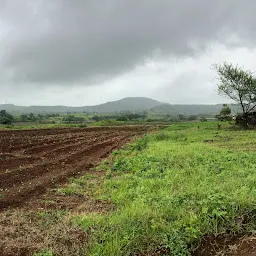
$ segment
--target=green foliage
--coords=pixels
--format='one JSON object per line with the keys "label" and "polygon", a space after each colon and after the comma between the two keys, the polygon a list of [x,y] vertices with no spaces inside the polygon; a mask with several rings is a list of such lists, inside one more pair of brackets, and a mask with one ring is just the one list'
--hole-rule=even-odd
{"label": "green foliage", "polygon": [[223,107],[221,111],[220,112],[221,115],[227,116],[231,114],[231,110],[229,106],[227,104],[223,104]]}
{"label": "green foliage", "polygon": [[33,113],[29,113],[31,114],[21,114],[19,118],[20,121],[23,122],[33,122],[42,120],[44,117],[43,115],[39,114],[37,116]]}
{"label": "green foliage", "polygon": [[[111,199],[118,209],[107,215],[96,215],[75,218],[75,223],[90,233],[91,240],[87,249],[87,255],[114,255],[153,254],[159,246],[167,251],[171,255],[188,255],[204,235],[208,234],[239,233],[254,232],[256,225],[256,192],[255,188],[256,178],[254,171],[256,168],[255,133],[248,131],[238,131],[227,129],[224,122],[222,130],[217,130],[216,123],[206,123],[200,124],[200,130],[197,123],[179,124],[171,126],[168,130],[146,136],[122,150],[113,154],[113,164],[108,172],[101,198],[107,200]],[[118,175],[111,175],[117,171],[123,171]],[[207,141],[214,141],[208,144]]]}
{"label": "green foliage", "polygon": [[42,227],[47,228],[51,227],[54,224],[59,222],[67,213],[67,212],[63,210],[55,211],[46,211],[42,210],[37,213],[39,218],[40,218],[40,223],[39,223]]}
{"label": "green foliage", "polygon": [[32,255],[34,256],[54,256],[53,252],[50,250],[42,250],[44,251],[37,252]]}
{"label": "green foliage", "polygon": [[97,175],[89,174],[86,175],[79,178],[71,178],[66,186],[60,186],[60,187],[56,189],[57,194],[58,194],[69,197],[70,196],[76,196],[83,197],[87,196],[94,190],[95,186],[99,181],[99,179]]}
{"label": "green foliage", "polygon": [[219,83],[218,87],[219,93],[224,95],[233,100],[241,106],[244,114],[253,111],[256,106],[256,79],[251,71],[247,71],[237,66],[234,66],[225,62],[223,65],[214,65],[215,68],[219,76]]}
{"label": "green foliage", "polygon": [[82,117],[80,117],[72,115],[68,115],[68,116],[63,117],[62,121],[65,123],[81,123],[85,121],[86,120]]}
{"label": "green foliage", "polygon": [[183,120],[182,121],[186,119],[184,115],[180,114],[181,115],[178,115],[179,120]]}
{"label": "green foliage", "polygon": [[101,120],[102,119],[98,116],[96,115],[90,118],[92,119],[92,120],[97,122]]}
{"label": "green foliage", "polygon": [[195,115],[190,115],[192,116],[188,116],[187,121],[193,121],[197,120],[197,116]]}
{"label": "green foliage", "polygon": [[205,117],[201,117],[200,120],[202,122],[207,122],[207,119]]}
{"label": "green foliage", "polygon": [[236,125],[237,125],[244,128],[248,128],[252,127],[252,128],[256,127],[256,111],[254,112],[253,112],[245,114],[241,114],[236,116]]}
{"label": "green foliage", "polygon": [[168,140],[171,138],[169,133],[164,131],[160,132],[159,132],[153,136],[153,139],[157,141],[161,141]]}
{"label": "green foliage", "polygon": [[0,113],[0,124],[9,125],[11,125],[14,121],[14,117],[10,114],[5,111],[7,110],[1,110]]}
{"label": "green foliage", "polygon": [[116,119],[118,121],[128,121],[128,118],[125,116],[121,116]]}
{"label": "green foliage", "polygon": [[216,115],[216,118],[221,121],[230,121],[232,120],[231,111],[230,107],[226,104],[223,104],[223,108],[222,109],[218,115]]}
{"label": "green foliage", "polygon": [[130,145],[130,148],[133,150],[137,151],[141,151],[146,148],[148,144],[149,138],[148,136],[144,136],[144,137],[139,139],[135,142]]}

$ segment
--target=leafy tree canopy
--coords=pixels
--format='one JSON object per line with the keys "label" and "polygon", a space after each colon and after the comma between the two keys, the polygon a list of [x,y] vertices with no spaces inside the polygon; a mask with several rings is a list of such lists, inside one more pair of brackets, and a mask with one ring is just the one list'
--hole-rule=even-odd
{"label": "leafy tree canopy", "polygon": [[247,114],[253,111],[256,107],[256,79],[251,71],[245,70],[240,67],[230,64],[225,62],[225,63],[221,65],[215,64],[214,66],[216,70],[219,77],[219,81],[218,88],[219,94],[224,95],[233,100],[240,105],[242,109],[244,114]]}
{"label": "leafy tree canopy", "polygon": [[9,125],[13,123],[14,119],[14,117],[10,114],[6,112],[8,111],[4,110],[1,110],[0,113],[0,124]]}

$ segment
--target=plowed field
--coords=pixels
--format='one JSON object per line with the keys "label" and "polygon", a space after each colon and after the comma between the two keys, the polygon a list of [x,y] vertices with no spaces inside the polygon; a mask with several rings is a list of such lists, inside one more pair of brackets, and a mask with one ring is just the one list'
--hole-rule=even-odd
{"label": "plowed field", "polygon": [[36,130],[0,131],[0,211],[6,208],[14,207],[18,207],[35,198],[41,195],[49,188],[66,181],[68,177],[79,175],[83,174],[98,163],[101,159],[106,157],[112,150],[117,149],[130,140],[135,136],[139,136],[145,133],[149,128],[145,126],[127,126],[123,127],[109,127],[65,129],[40,129]]}

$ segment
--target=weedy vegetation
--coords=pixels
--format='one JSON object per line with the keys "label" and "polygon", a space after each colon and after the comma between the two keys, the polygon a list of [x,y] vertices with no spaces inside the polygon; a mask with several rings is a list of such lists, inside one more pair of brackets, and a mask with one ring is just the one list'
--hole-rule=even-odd
{"label": "weedy vegetation", "polygon": [[227,123],[222,124],[220,128],[216,122],[199,124],[191,123],[174,125],[163,131],[153,134],[147,135],[117,152],[113,153],[109,160],[104,162],[100,167],[107,171],[107,176],[101,193],[97,195],[100,200],[110,200],[116,205],[116,210],[104,215],[97,214],[73,217],[73,224],[82,228],[89,233],[90,241],[86,249],[86,255],[150,255],[158,251],[164,255],[190,255],[205,235],[238,234],[254,234],[256,227],[256,136],[254,130],[236,130]]}

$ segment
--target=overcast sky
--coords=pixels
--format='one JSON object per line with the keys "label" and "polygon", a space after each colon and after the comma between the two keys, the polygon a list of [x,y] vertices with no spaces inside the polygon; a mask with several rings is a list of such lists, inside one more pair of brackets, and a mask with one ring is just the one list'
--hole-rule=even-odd
{"label": "overcast sky", "polygon": [[176,104],[187,104],[220,103],[228,101],[217,95],[217,76],[211,64],[227,61],[241,66],[256,72],[256,14],[256,0],[216,0],[212,1],[200,0],[67,0],[0,0],[0,103],[10,103],[22,105],[92,105],[131,96],[149,97],[165,102]]}

